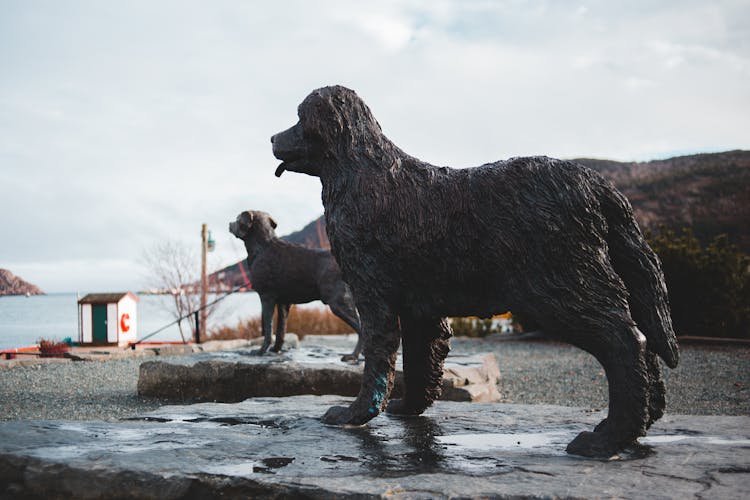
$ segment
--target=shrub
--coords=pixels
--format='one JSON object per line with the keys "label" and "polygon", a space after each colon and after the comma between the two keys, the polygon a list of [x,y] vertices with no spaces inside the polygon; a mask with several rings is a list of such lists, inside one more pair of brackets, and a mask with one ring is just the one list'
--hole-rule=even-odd
{"label": "shrub", "polygon": [[493,319],[483,319],[471,317],[455,317],[450,319],[451,326],[454,336],[460,336],[476,338],[477,337],[485,337],[491,333],[495,333],[499,330],[493,325]]}
{"label": "shrub", "polygon": [[59,341],[43,339],[38,340],[40,355],[42,357],[62,357],[65,353],[69,352],[71,348],[69,344],[63,341]]}
{"label": "shrub", "polygon": [[[514,321],[511,313],[506,313],[490,319],[485,319],[474,317],[456,317],[450,318],[451,327],[455,336],[461,336],[477,338],[496,333],[505,333],[515,331],[519,329],[520,325]],[[506,329],[504,331],[504,324]]]}
{"label": "shrub", "polygon": [[[353,329],[332,313],[328,307],[323,308],[317,307],[299,307],[292,304],[287,321],[286,331],[296,333],[301,340],[306,335],[320,335],[324,334],[331,335],[354,333]],[[255,316],[248,319],[240,321],[236,327],[223,326],[209,329],[208,340],[250,339],[262,336],[261,316]],[[274,314],[274,331],[275,333],[276,314]]]}
{"label": "shrub", "polygon": [[235,327],[225,325],[209,328],[207,336],[207,340],[219,340],[252,339],[262,336],[261,324],[261,320],[260,316],[255,316],[244,320],[240,320]]}
{"label": "shrub", "polygon": [[675,331],[679,335],[750,338],[750,258],[735,246],[730,244],[726,235],[718,235],[707,247],[703,248],[690,229],[686,228],[678,234],[662,226],[658,235],[648,235],[650,244],[661,260],[667,286]]}
{"label": "shrub", "polygon": [[289,315],[287,322],[287,331],[293,332],[297,334],[302,338],[306,335],[337,335],[354,333],[354,330],[342,320],[330,311],[328,307],[323,308],[315,307],[302,307],[292,306]]}

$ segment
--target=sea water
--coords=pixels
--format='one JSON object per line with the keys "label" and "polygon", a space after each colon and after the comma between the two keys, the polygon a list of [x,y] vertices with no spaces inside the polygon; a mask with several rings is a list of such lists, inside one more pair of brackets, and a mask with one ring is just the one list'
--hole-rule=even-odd
{"label": "sea water", "polygon": [[[69,337],[75,342],[78,338],[78,295],[74,293],[55,293],[41,296],[0,296],[0,350],[34,345],[41,339],[61,341]],[[219,301],[208,320],[207,329],[223,325],[234,326],[241,320],[260,315],[261,309],[260,302],[256,292],[232,294]],[[141,339],[175,320],[169,305],[172,299],[169,295],[138,295],[138,338]],[[177,325],[173,325],[147,339],[151,341],[180,341],[181,337]],[[190,327],[183,322],[183,333],[190,339]],[[209,302],[224,295],[209,295]]]}

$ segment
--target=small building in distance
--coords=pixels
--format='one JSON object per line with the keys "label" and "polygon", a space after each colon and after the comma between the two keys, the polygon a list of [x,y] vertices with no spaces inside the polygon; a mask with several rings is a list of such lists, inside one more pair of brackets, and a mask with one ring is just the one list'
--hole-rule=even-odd
{"label": "small building in distance", "polygon": [[78,345],[117,345],[124,346],[137,340],[137,305],[139,298],[131,292],[123,292],[119,293],[98,293],[88,294],[78,301],[79,325],[79,332]]}

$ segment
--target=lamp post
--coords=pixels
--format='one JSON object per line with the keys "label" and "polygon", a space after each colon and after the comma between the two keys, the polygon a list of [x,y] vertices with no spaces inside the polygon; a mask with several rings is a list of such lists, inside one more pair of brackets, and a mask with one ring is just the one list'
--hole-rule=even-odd
{"label": "lamp post", "polygon": [[207,308],[206,310],[208,285],[207,272],[207,252],[215,250],[215,242],[212,237],[210,231],[207,230],[207,224],[203,223],[201,231],[202,250],[201,253],[201,286],[200,309],[199,321],[196,326],[195,343],[201,343],[200,334],[205,335],[206,330]]}

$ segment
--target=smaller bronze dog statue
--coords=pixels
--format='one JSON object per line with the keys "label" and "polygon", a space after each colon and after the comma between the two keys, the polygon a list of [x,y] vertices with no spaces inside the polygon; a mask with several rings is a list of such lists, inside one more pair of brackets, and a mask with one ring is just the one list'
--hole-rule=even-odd
{"label": "smaller bronze dog statue", "polygon": [[[340,269],[331,253],[325,250],[308,248],[279,239],[275,234],[277,224],[267,212],[249,210],[239,214],[235,221],[229,223],[229,231],[244,242],[248,255],[247,259],[252,287],[259,295],[262,307],[262,329],[264,340],[261,348],[255,353],[264,354],[270,346],[274,307],[278,312],[276,338],[272,351],[279,352],[283,345],[287,318],[291,304],[298,304],[319,300],[328,305],[333,312],[359,334],[360,330],[359,316],[349,287],[342,279]],[[342,361],[357,361],[362,350],[363,340],[360,334],[354,352],[342,357]]]}

